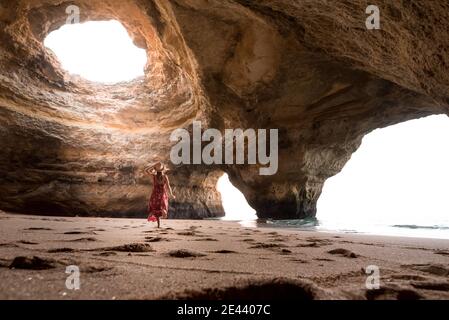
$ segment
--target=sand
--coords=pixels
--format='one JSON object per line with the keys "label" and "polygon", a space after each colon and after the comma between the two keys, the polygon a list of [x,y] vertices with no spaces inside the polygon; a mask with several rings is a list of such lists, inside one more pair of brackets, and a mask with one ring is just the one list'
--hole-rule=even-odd
{"label": "sand", "polygon": [[[164,220],[161,230],[142,219],[80,218],[27,216],[0,213],[0,299],[253,299],[449,299],[449,240],[422,239],[290,230],[274,228],[247,228],[236,222],[212,221]],[[66,268],[73,265],[80,269],[80,290],[68,290]],[[369,266],[379,267],[380,289],[366,287]]]}

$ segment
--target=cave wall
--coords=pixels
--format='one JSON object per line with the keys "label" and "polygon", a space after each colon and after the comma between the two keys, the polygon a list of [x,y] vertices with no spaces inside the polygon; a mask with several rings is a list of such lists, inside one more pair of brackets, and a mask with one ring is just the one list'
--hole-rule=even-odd
{"label": "cave wall", "polygon": [[[227,171],[233,184],[240,189],[261,218],[298,218],[316,215],[316,203],[325,180],[339,172],[359,145],[363,136],[374,129],[432,114],[448,113],[449,91],[449,6],[446,1],[377,1],[381,11],[381,30],[367,30],[364,26],[368,1],[216,0],[124,0],[88,1],[40,0],[26,1],[14,0],[0,3],[0,209],[16,212],[44,214],[123,216],[144,216],[151,183],[140,171],[146,163],[160,160],[169,163],[170,133],[176,128],[189,128],[194,120],[200,120],[204,128],[279,128],[279,170],[275,176],[260,176],[257,166],[232,165],[224,166],[172,166],[171,178],[177,198],[170,206],[171,218],[200,218],[224,215],[220,196],[215,186],[220,175]],[[138,46],[146,49],[149,57],[145,78],[111,87],[90,83],[64,72],[53,54],[41,44],[46,35],[66,22],[65,9],[70,3],[80,6],[81,21],[115,19],[123,23]]]}
{"label": "cave wall", "polygon": [[[1,7],[2,29],[2,45],[0,89],[0,147],[3,151],[0,157],[0,206],[7,211],[42,214],[118,216],[144,216],[151,185],[150,179],[142,175],[142,169],[146,164],[161,160],[167,162],[170,147],[167,143],[174,128],[186,126],[195,118],[203,119],[204,98],[189,61],[182,62],[182,40],[176,39],[163,43],[162,39],[175,37],[175,26],[155,29],[162,23],[153,3],[126,1],[79,1],[82,21],[116,19],[124,23],[136,44],[147,49],[148,61],[145,78],[128,83],[108,86],[91,83],[67,74],[61,69],[56,57],[42,45],[45,35],[65,23],[65,9],[70,2],[52,1],[11,1]],[[171,216],[178,218],[219,216],[224,214],[219,193],[215,187],[219,171],[212,168],[197,168],[194,172],[182,169],[174,171],[172,178],[178,199],[171,203]],[[164,47],[172,45],[179,49],[171,53]]]}

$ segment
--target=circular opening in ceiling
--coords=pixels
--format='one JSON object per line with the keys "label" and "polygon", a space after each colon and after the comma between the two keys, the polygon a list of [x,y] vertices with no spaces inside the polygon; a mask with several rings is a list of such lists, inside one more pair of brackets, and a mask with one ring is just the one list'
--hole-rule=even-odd
{"label": "circular opening in ceiling", "polygon": [[131,81],[144,75],[144,71],[147,60],[147,56],[146,51],[135,46],[127,31],[121,23],[115,20],[109,21],[93,21],[80,24],[68,24],[63,26],[59,29],[50,33],[44,41],[44,45],[55,53],[59,60],[63,69],[74,75],[78,75],[86,80],[108,84]]}

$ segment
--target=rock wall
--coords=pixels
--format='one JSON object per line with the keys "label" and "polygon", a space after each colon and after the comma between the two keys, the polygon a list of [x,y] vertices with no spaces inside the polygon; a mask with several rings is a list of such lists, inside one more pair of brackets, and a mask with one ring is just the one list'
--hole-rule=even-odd
{"label": "rock wall", "polygon": [[[171,205],[170,214],[172,218],[198,218],[224,215],[220,197],[215,186],[220,175],[227,171],[233,184],[241,190],[260,217],[297,218],[314,215],[324,181],[339,172],[359,145],[363,136],[374,129],[432,114],[448,113],[449,93],[449,6],[446,1],[376,1],[381,11],[381,30],[366,30],[365,25],[367,1],[281,0],[108,0],[102,1],[28,0],[0,1],[0,201],[0,209],[17,212],[43,214],[124,216],[143,216],[151,183],[140,171],[146,163],[158,160],[169,162],[170,134],[176,128],[189,128],[194,120],[200,120],[205,128],[279,128],[279,172],[273,176],[260,176],[257,166],[230,165],[226,166],[187,165],[174,167],[171,176],[177,198]],[[80,6],[81,21],[117,19],[125,26],[137,45],[146,49],[149,58],[145,77],[129,83],[109,86],[90,83],[65,73],[52,53],[41,44],[45,36],[66,22],[65,10],[70,3]]]}

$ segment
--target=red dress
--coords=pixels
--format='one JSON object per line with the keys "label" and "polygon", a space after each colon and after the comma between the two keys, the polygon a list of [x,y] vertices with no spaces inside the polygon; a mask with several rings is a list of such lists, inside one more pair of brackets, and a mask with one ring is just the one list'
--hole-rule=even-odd
{"label": "red dress", "polygon": [[148,208],[148,221],[154,221],[158,218],[162,217],[166,217],[168,212],[168,194],[164,177],[162,177],[162,182],[158,181],[157,176],[153,176],[153,190],[149,201]]}

